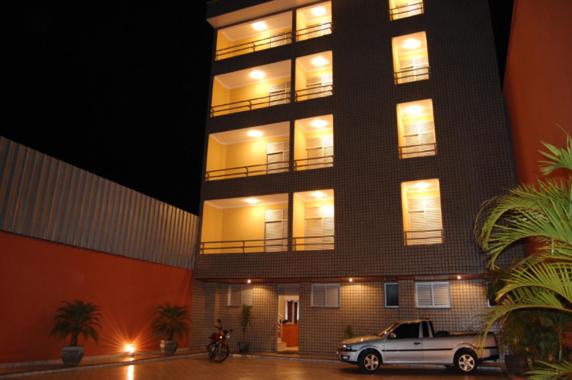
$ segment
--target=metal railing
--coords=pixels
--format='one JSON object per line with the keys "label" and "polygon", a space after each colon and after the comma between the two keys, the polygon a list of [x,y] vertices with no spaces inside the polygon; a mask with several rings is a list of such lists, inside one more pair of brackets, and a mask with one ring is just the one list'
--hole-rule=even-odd
{"label": "metal railing", "polygon": [[200,242],[200,254],[241,254],[267,252],[307,251],[312,250],[334,250],[334,241],[335,235],[325,235],[323,236],[313,236],[285,238],[264,239],[242,240],[210,241],[204,241]]}
{"label": "metal railing", "polygon": [[294,160],[294,170],[296,171],[314,169],[329,167],[333,167],[334,163],[334,155],[318,157],[304,159],[300,159]]}
{"label": "metal railing", "polygon": [[300,101],[329,96],[333,95],[333,83],[324,84],[312,85],[300,90],[295,91],[295,100]]}
{"label": "metal railing", "polygon": [[267,252],[283,252],[288,250],[288,238],[276,238],[272,239],[237,240],[217,241],[200,242],[200,254],[233,253],[240,253],[244,254],[248,253]]}
{"label": "metal railing", "polygon": [[443,232],[442,228],[437,230],[422,230],[408,231],[404,231],[404,244],[408,246],[413,245],[420,245],[439,244],[443,242]]}
{"label": "metal railing", "polygon": [[228,103],[214,106],[211,106],[210,111],[210,117],[214,117],[226,114],[248,111],[255,109],[271,107],[277,105],[290,103],[291,94],[289,88],[286,89],[272,92],[266,96]]}
{"label": "metal railing", "polygon": [[430,66],[428,65],[424,65],[412,67],[408,67],[400,70],[394,73],[394,80],[395,84],[399,84],[411,82],[416,81],[429,79],[430,71]]}
{"label": "metal railing", "polygon": [[389,15],[391,21],[412,16],[424,13],[424,7],[423,0],[417,0],[419,1],[411,2],[408,4],[394,7],[389,10]]}
{"label": "metal railing", "polygon": [[205,181],[209,181],[213,180],[222,179],[246,177],[257,175],[261,175],[285,172],[290,171],[290,165],[289,161],[280,161],[280,162],[234,167],[222,169],[210,170],[205,173]]}
{"label": "metal railing", "polygon": [[240,44],[217,50],[215,54],[215,60],[220,60],[267,49],[292,43],[292,31],[287,32],[264,38],[249,42]]}
{"label": "metal railing", "polygon": [[325,235],[323,236],[315,236],[293,237],[292,236],[291,245],[293,251],[299,251],[322,250],[334,250],[334,241],[335,235]]}
{"label": "metal railing", "polygon": [[400,159],[404,159],[418,157],[429,156],[436,155],[437,151],[437,143],[426,143],[428,144],[423,144],[404,146],[399,147],[399,153]]}
{"label": "metal railing", "polygon": [[296,41],[306,40],[323,36],[328,35],[332,33],[332,24],[333,23],[330,22],[312,26],[302,29],[296,31]]}

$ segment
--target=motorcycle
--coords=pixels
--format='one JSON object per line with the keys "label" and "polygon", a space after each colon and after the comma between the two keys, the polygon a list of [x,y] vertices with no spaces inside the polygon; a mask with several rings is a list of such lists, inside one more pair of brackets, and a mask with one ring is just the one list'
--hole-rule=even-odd
{"label": "motorcycle", "polygon": [[228,330],[222,330],[222,332],[216,332],[212,334],[210,338],[211,342],[207,347],[207,349],[209,360],[216,362],[222,362],[229,356],[230,350],[226,342],[230,339],[230,334],[232,331],[232,329]]}

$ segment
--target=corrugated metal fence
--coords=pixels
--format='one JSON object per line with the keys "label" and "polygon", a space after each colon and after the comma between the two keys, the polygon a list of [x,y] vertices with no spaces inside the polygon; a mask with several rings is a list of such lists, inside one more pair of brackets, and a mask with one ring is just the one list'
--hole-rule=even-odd
{"label": "corrugated metal fence", "polygon": [[198,222],[197,216],[102,178],[4,138],[0,136],[0,230],[11,232],[65,244],[157,263],[192,269],[197,244]]}

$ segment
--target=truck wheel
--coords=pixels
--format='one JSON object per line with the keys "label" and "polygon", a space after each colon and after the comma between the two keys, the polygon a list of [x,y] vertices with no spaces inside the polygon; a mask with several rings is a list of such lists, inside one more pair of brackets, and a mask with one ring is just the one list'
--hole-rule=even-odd
{"label": "truck wheel", "polygon": [[462,373],[466,374],[474,372],[477,368],[478,364],[478,360],[477,356],[475,352],[469,349],[460,349],[455,355],[454,360],[454,364],[457,370]]}
{"label": "truck wheel", "polygon": [[362,372],[370,374],[374,373],[380,367],[381,363],[381,359],[380,354],[373,350],[366,350],[360,355],[359,360],[359,366]]}

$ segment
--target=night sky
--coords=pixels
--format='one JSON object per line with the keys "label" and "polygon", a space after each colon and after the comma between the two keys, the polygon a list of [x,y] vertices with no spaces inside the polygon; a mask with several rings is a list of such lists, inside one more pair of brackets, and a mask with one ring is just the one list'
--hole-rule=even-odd
{"label": "night sky", "polygon": [[[0,134],[25,145],[136,190],[194,213],[198,211],[208,85],[212,44],[212,30],[205,20],[205,1],[190,0],[161,7],[127,7],[127,2],[116,1],[113,7],[101,8],[45,7],[12,10],[3,14],[4,43],[3,50],[5,69],[2,85],[5,96]],[[503,73],[513,0],[489,0],[499,57],[499,70]]]}

